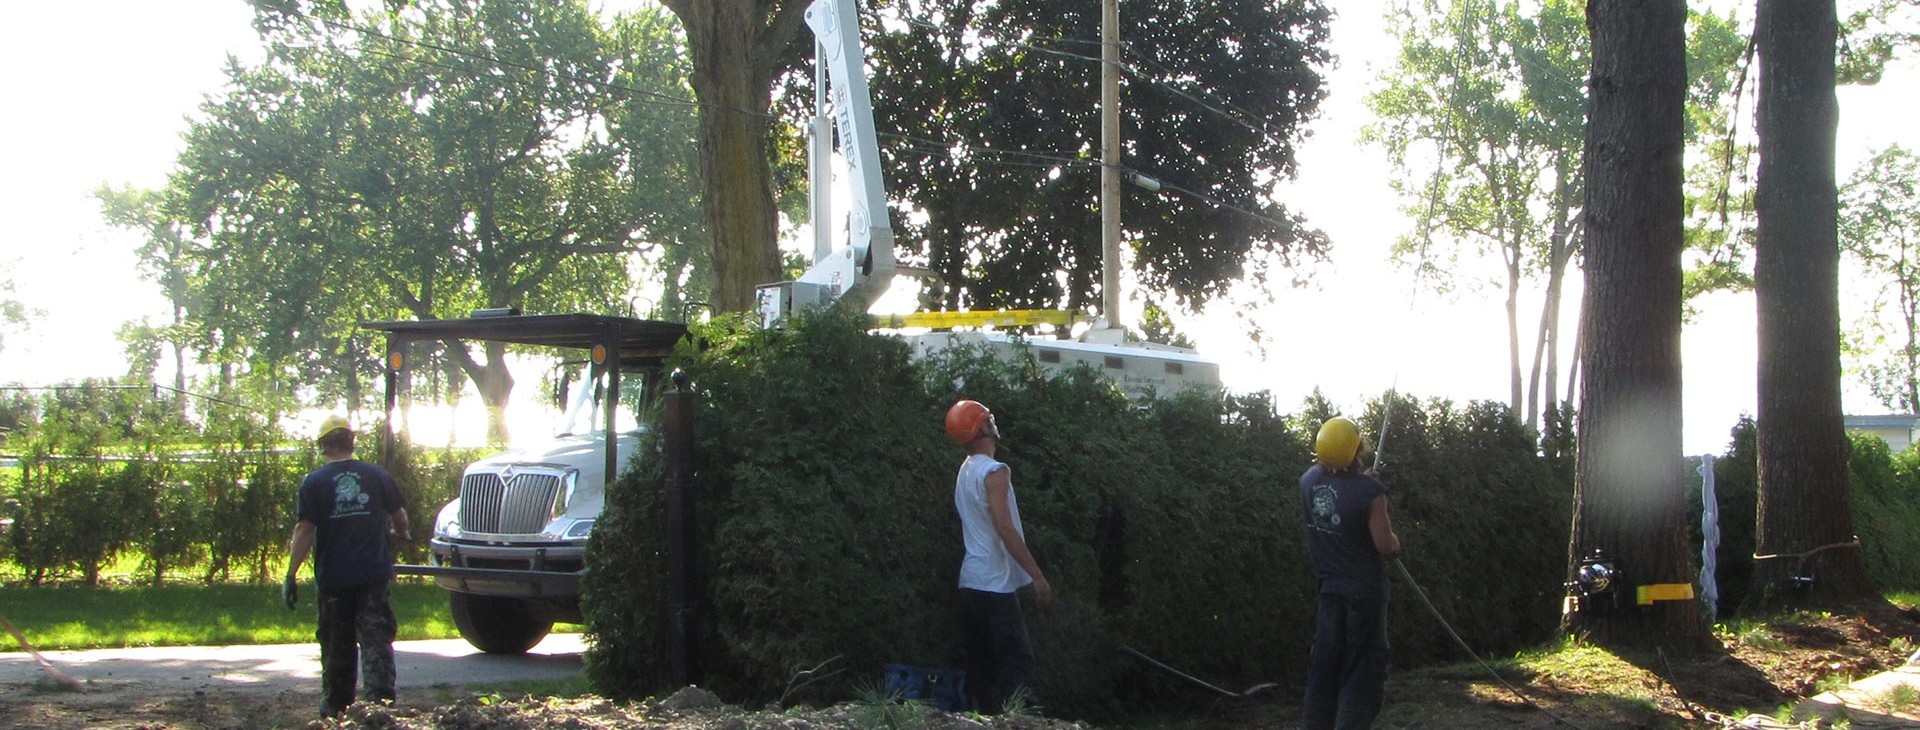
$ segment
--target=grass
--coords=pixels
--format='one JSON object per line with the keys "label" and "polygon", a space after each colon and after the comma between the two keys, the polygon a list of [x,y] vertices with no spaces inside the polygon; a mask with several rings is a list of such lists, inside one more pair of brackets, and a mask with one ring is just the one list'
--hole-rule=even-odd
{"label": "grass", "polygon": [[1729,637],[1743,645],[1762,650],[1775,652],[1783,650],[1786,646],[1785,642],[1771,632],[1768,625],[1765,621],[1746,618],[1740,618],[1715,625],[1716,633],[1723,637]]}
{"label": "grass", "polygon": [[1912,591],[1887,592],[1886,597],[1889,602],[1903,607],[1910,608],[1920,607],[1920,592]]}
{"label": "grass", "polygon": [[1920,704],[1920,689],[1912,685],[1900,684],[1873,696],[1871,702],[1877,705],[1887,714],[1900,714],[1908,712]]}
{"label": "grass", "polygon": [[[44,587],[0,586],[0,611],[40,650],[160,646],[304,643],[313,641],[316,593],[310,581],[302,585],[299,607],[289,611],[279,600],[279,584],[198,584],[91,588],[76,586]],[[401,640],[459,638],[448,611],[445,592],[432,584],[396,582],[391,591]],[[19,651],[19,646],[9,637],[0,637],[0,650]]]}

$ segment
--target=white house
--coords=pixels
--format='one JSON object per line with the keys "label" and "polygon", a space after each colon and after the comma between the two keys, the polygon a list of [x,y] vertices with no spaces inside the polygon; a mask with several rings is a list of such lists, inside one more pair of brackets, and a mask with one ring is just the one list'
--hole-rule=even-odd
{"label": "white house", "polygon": [[1890,414],[1886,415],[1843,415],[1843,427],[1850,432],[1863,432],[1878,436],[1887,443],[1892,452],[1897,453],[1905,451],[1914,443],[1916,429],[1920,429],[1920,415],[1908,414]]}

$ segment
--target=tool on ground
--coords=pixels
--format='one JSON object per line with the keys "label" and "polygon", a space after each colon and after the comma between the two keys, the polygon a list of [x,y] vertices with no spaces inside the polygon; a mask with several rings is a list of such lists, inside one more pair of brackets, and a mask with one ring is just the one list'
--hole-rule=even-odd
{"label": "tool on ground", "polygon": [[1581,726],[1575,724],[1551,712],[1535,702],[1502,677],[1474,652],[1443,617],[1428,597],[1426,593],[1412,577],[1400,559],[1396,557],[1391,560],[1402,578],[1413,590],[1435,619],[1455,642],[1484,669],[1513,694],[1529,706],[1562,724],[1580,730]]}
{"label": "tool on ground", "polygon": [[1264,683],[1256,684],[1238,693],[1207,682],[1163,663],[1129,646],[1122,645],[1120,649],[1160,670],[1212,691],[1225,697],[1241,699],[1249,698],[1258,693],[1277,688],[1278,683]]}
{"label": "tool on ground", "polygon": [[30,654],[44,671],[64,688],[70,691],[79,691],[84,688],[79,681],[59,670],[28,642],[24,635],[6,618],[0,615],[0,624],[10,633],[26,652]]}

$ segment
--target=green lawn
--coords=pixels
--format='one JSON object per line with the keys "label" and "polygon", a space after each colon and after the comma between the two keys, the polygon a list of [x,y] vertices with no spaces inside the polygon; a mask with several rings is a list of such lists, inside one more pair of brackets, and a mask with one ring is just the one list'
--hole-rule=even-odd
{"label": "green lawn", "polygon": [[[279,600],[279,584],[170,585],[158,587],[48,587],[0,586],[0,616],[6,616],[40,650],[154,646],[301,643],[314,641],[315,593],[311,581],[302,584],[299,607],[289,611]],[[448,611],[445,591],[431,584],[395,582],[391,598],[399,624],[399,640],[459,638]],[[9,636],[0,635],[0,651],[20,651],[20,646]]]}

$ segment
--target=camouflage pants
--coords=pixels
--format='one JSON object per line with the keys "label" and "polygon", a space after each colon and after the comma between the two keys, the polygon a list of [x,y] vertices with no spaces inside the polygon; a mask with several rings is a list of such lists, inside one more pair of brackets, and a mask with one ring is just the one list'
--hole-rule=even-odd
{"label": "camouflage pants", "polygon": [[391,702],[395,696],[395,669],[392,645],[396,632],[396,620],[390,605],[388,583],[380,582],[319,594],[319,623],[316,635],[320,646],[323,691],[322,712],[327,715],[339,714],[353,701],[357,673],[364,684],[361,696],[363,700]]}

